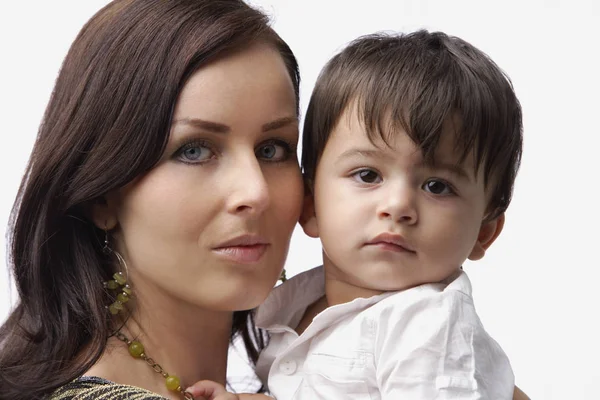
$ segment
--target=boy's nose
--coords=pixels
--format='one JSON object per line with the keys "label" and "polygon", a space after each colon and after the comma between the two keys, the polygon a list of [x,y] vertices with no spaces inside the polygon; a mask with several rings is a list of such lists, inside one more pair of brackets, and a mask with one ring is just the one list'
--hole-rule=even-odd
{"label": "boy's nose", "polygon": [[416,195],[412,189],[407,188],[403,188],[400,190],[390,190],[386,195],[378,211],[378,217],[381,219],[388,219],[398,223],[413,224],[417,222],[417,218]]}

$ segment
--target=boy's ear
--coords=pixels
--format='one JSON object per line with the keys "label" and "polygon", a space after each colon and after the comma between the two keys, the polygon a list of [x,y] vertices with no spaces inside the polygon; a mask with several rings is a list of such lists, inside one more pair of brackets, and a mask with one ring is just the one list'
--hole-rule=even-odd
{"label": "boy's ear", "polygon": [[306,234],[310,237],[315,238],[319,237],[317,220],[316,219],[314,200],[314,196],[312,195],[312,191],[307,191],[304,197],[303,207],[299,222],[303,229]]}
{"label": "boy's ear", "polygon": [[503,212],[500,216],[490,221],[482,223],[477,240],[468,258],[474,261],[482,259],[484,256],[486,251],[500,234],[503,228],[505,220],[505,215]]}
{"label": "boy's ear", "polygon": [[118,220],[117,216],[116,195],[114,194],[107,194],[93,201],[88,211],[91,219],[97,227],[102,230],[112,230],[117,226]]}

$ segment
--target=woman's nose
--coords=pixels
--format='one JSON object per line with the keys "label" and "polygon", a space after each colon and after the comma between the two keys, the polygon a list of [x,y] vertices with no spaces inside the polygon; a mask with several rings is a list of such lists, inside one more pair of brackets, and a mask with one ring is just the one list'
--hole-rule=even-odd
{"label": "woman's nose", "polygon": [[231,189],[227,203],[228,212],[237,214],[241,213],[258,214],[263,212],[268,208],[270,201],[269,187],[259,161],[253,155],[252,159],[246,160],[232,165],[232,171],[230,171]]}

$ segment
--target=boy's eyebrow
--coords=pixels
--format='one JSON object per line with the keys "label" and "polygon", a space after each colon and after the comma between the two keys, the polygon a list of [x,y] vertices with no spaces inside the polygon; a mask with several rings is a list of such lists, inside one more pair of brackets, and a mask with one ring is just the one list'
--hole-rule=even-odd
{"label": "boy's eyebrow", "polygon": [[454,175],[455,175],[469,182],[472,182],[472,178],[465,170],[461,165],[454,163],[450,163],[435,161],[426,164],[426,166],[434,169],[447,171]]}
{"label": "boy's eyebrow", "polygon": [[[200,128],[209,132],[223,134],[229,133],[231,129],[228,125],[224,124],[200,119],[201,118],[191,118],[183,118],[173,121],[173,125],[178,124],[188,125]],[[291,124],[297,123],[298,119],[294,116],[286,116],[267,123],[263,124],[261,128],[262,132],[266,132],[278,129]]]}
{"label": "boy's eyebrow", "polygon": [[380,151],[372,149],[367,149],[353,148],[343,152],[338,158],[338,162],[344,159],[355,157],[374,158],[381,158],[386,156]]}

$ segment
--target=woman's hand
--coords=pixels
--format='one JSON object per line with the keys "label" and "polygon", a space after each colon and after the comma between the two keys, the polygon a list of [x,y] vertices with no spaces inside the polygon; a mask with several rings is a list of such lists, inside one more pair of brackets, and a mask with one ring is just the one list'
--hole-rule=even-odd
{"label": "woman's hand", "polygon": [[513,400],[530,400],[530,398],[516,386],[515,387],[513,396]]}
{"label": "woman's hand", "polygon": [[224,386],[213,381],[208,380],[204,380],[196,383],[185,390],[193,395],[194,399],[213,400],[274,400],[273,398],[262,394],[236,394],[227,392]]}

